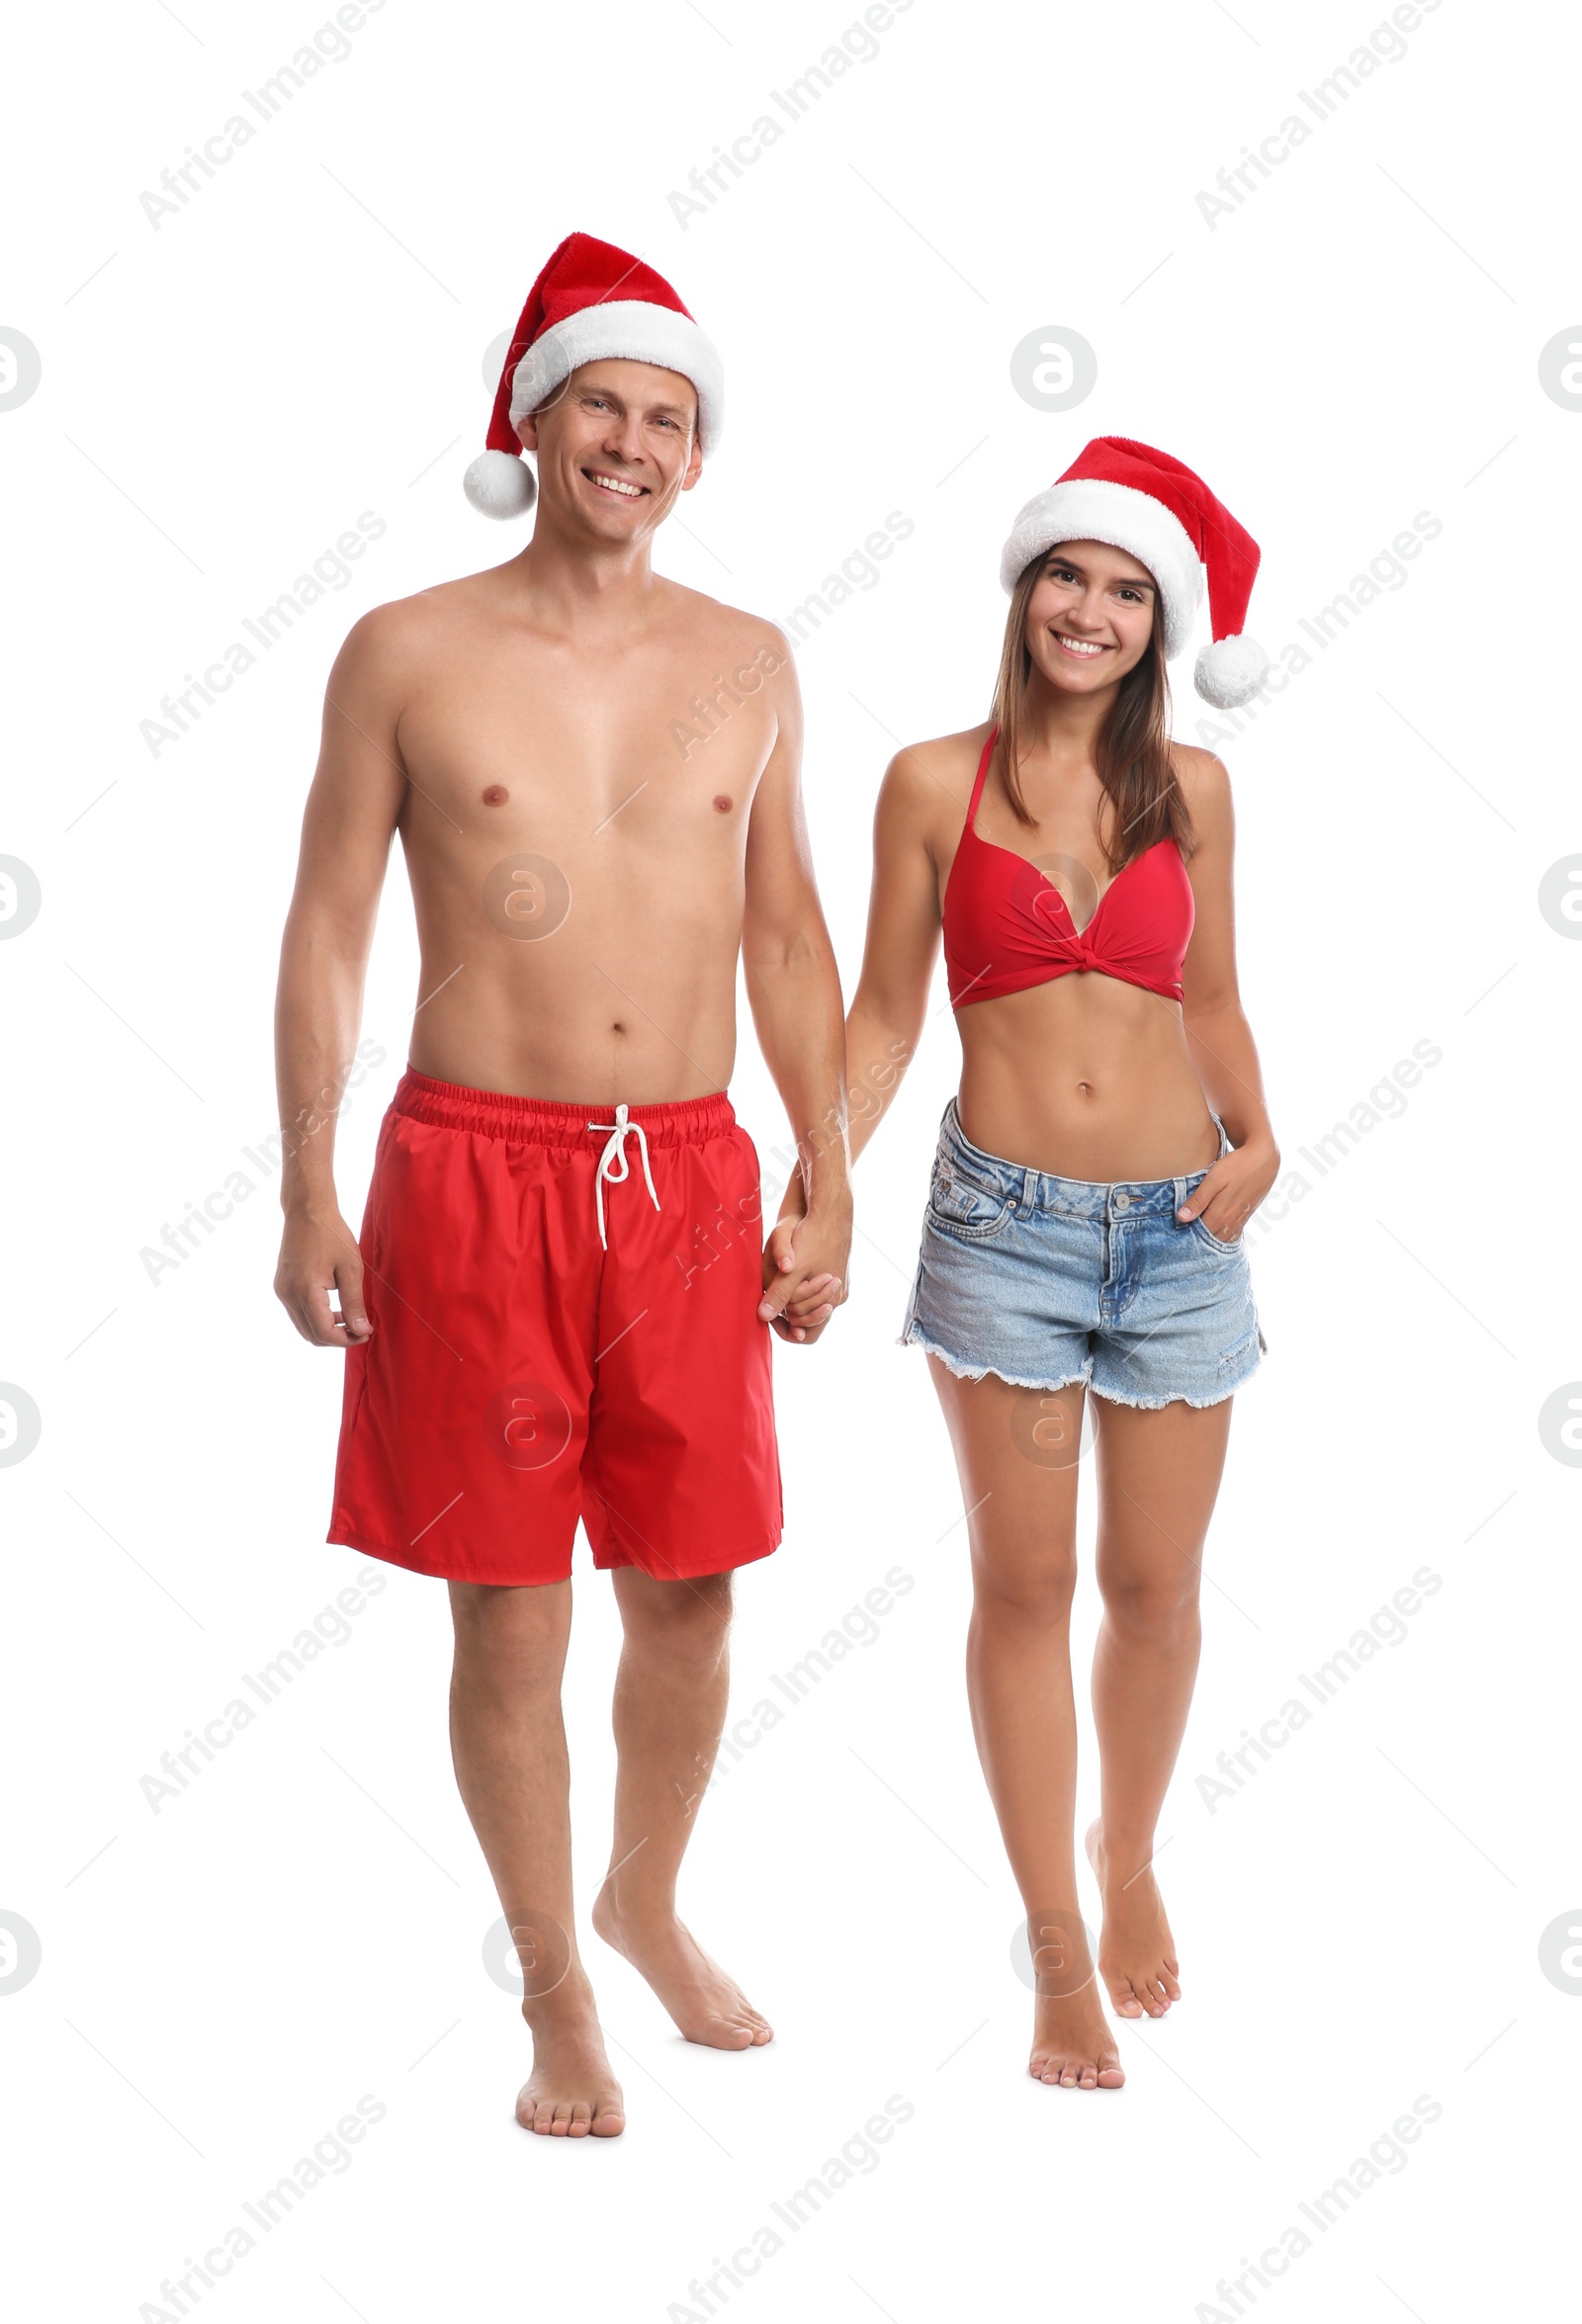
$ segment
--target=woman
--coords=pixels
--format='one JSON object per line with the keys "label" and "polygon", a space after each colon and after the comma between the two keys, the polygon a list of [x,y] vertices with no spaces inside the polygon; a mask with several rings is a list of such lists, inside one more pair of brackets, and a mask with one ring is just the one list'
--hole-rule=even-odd
{"label": "woman", "polygon": [[[943,1120],[904,1340],[923,1343],[953,1444],[968,1515],[975,1596],[966,1662],[977,1747],[1027,1916],[1037,1990],[1031,2075],[1062,2087],[1117,2088],[1123,2079],[1078,1906],[1074,1847],[1076,1734],[1068,1636],[1085,1398],[1089,1393],[1099,1500],[1097,1575],[1104,1607],[1091,1683],[1100,1756],[1100,1813],[1086,1842],[1104,1904],[1097,1968],[1120,2016],[1162,2016],[1181,1995],[1175,1944],[1152,1867],[1155,1826],[1186,1719],[1198,1653],[1198,1566],[1225,1455],[1232,1399],[1263,1351],[1241,1233],[1279,1166],[1233,958],[1231,791],[1218,758],[1169,740],[1166,661],[1186,645],[1207,562],[1215,638],[1197,662],[1198,691],[1224,706],[1252,698],[1267,658],[1240,631],[1259,551],[1190,470],[1127,439],[1099,439],[1017,518],[1001,566],[1011,601],[991,722],[900,751],[887,770],[876,811],[875,867],[865,961],[846,1028],[853,1158],[872,1135],[920,1039],[940,931],[963,1053],[961,1085]],[[816,1284],[787,1323],[819,1328],[831,1294]],[[781,1219],[801,1212],[794,1178]]]}

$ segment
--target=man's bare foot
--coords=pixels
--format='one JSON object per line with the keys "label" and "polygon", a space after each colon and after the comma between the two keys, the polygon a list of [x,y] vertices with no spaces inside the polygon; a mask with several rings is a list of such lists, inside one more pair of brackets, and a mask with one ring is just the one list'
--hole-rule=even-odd
{"label": "man's bare foot", "polygon": [[1103,1907],[1099,1968],[1117,2014],[1126,2018],[1161,2017],[1181,1996],[1178,1961],[1169,1923],[1152,1869],[1146,1865],[1131,1870],[1107,1864],[1099,1821],[1094,1822],[1087,1835],[1087,1850],[1102,1894]]}
{"label": "man's bare foot", "polygon": [[706,1954],[672,1912],[653,1921],[620,1911],[607,1886],[597,1894],[590,1917],[597,1934],[637,1969],[659,1999],[686,2039],[707,2046],[735,2050],[766,2044],[772,2037],[771,2025],[747,2000],[733,1980]]}
{"label": "man's bare foot", "polygon": [[570,1980],[552,1995],[524,2002],[523,2012],[534,2040],[534,2069],[516,2099],[515,2117],[523,2127],[540,2134],[574,2137],[619,2135],[625,2128],[624,2098],[607,2060],[590,1988],[584,1982],[571,1986]]}

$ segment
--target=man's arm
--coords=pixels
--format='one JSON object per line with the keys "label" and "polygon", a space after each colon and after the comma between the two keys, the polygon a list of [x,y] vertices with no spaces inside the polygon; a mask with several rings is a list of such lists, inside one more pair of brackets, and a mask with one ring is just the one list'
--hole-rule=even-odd
{"label": "man's arm", "polygon": [[785,667],[776,676],[778,732],[755,794],[747,841],[743,959],[747,994],[761,1051],[784,1103],[796,1144],[806,1196],[805,1218],[776,1228],[764,1252],[765,1297],[758,1313],[789,1336],[779,1318],[795,1292],[826,1276],[823,1306],[793,1335],[814,1340],[835,1305],[843,1303],[851,1231],[842,1003],[835,961],[815,886],[800,787],[801,708],[790,647],[781,638]]}
{"label": "man's arm", "polygon": [[[338,1110],[357,1048],[365,975],[391,843],[407,783],[396,745],[396,667],[388,609],[357,623],[336,660],[326,690],[320,755],[305,811],[298,876],[283,938],[276,1009],[277,1086],[284,1146],[281,1200],[286,1220],[275,1289],[303,1335],[316,1344],[346,1347],[371,1335],[362,1294],[362,1263],[354,1237],[339,1212],[333,1180],[333,1138]],[[330,1287],[339,1291],[341,1317],[331,1315]]]}

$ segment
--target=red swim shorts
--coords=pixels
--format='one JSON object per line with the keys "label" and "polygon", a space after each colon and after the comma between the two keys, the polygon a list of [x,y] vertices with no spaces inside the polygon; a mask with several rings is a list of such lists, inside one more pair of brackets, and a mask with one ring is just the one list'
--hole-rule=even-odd
{"label": "red swim shorts", "polygon": [[654,1105],[570,1105],[464,1087],[406,1071],[382,1125],[360,1241],[371,1340],[347,1351],[330,1541],[434,1577],[496,1585],[535,1585],[567,1580],[579,1516],[598,1567],[634,1566],[659,1579],[708,1576],[768,1555],[782,1536],[782,1502],[771,1394],[770,1331],[755,1314],[761,1294],[759,1165],[754,1148],[725,1095]]}

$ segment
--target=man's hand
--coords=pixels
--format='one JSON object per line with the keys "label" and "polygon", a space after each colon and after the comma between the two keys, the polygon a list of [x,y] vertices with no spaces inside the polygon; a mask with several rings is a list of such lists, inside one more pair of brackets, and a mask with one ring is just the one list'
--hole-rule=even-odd
{"label": "man's hand", "polygon": [[762,1254],[764,1296],[757,1312],[785,1340],[815,1342],[837,1306],[847,1299],[846,1273],[851,1234],[850,1202],[841,1203],[837,1211],[803,1213],[799,1194],[796,1208],[785,1205]]}
{"label": "man's hand", "polygon": [[[287,1219],[274,1288],[302,1335],[313,1344],[346,1348],[366,1342],[374,1333],[363,1300],[363,1263],[355,1238],[337,1211],[327,1214],[291,1213]],[[332,1312],[329,1297],[332,1288],[339,1293],[340,1312]]]}

